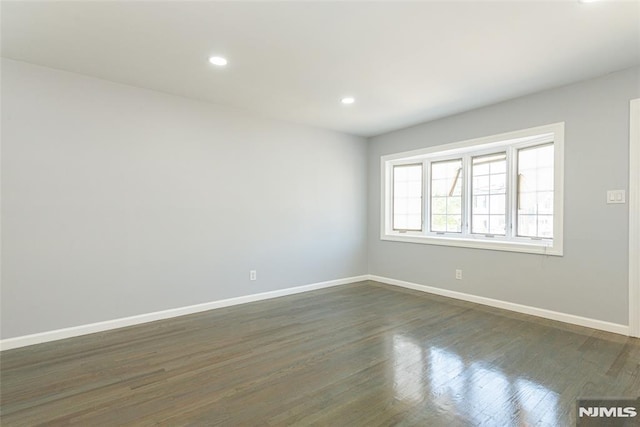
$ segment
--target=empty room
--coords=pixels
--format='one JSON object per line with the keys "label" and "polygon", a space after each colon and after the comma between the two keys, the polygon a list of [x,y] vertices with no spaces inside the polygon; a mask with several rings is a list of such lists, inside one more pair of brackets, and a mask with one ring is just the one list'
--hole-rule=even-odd
{"label": "empty room", "polygon": [[640,1],[503,1],[1,1],[1,164],[0,423],[4,426],[127,426],[131,425],[266,426],[640,426]]}

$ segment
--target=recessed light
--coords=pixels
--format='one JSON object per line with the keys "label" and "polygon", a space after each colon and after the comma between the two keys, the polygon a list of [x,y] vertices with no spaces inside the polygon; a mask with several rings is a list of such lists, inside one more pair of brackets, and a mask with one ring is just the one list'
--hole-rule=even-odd
{"label": "recessed light", "polygon": [[219,66],[223,66],[227,65],[228,60],[224,58],[219,56],[213,56],[209,58],[209,62],[214,65]]}
{"label": "recessed light", "polygon": [[341,103],[344,104],[353,104],[355,101],[356,100],[352,97],[345,97],[341,99]]}
{"label": "recessed light", "polygon": [[579,0],[580,3],[591,3],[599,1],[600,0]]}

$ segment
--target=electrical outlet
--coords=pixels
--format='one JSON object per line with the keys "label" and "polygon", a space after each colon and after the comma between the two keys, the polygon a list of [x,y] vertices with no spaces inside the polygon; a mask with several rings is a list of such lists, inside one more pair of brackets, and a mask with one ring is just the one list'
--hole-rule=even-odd
{"label": "electrical outlet", "polygon": [[257,280],[257,274],[256,270],[250,270],[250,280],[253,281]]}
{"label": "electrical outlet", "polygon": [[462,280],[462,270],[460,269],[456,269],[455,274],[456,281],[457,280]]}

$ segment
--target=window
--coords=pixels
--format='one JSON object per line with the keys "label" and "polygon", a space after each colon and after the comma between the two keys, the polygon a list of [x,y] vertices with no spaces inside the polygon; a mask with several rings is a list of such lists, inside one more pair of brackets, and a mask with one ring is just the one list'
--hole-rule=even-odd
{"label": "window", "polygon": [[553,199],[554,187],[553,166],[554,162],[553,155],[554,148],[552,144],[548,144],[519,150],[518,151],[517,200],[518,207],[517,236],[536,238],[553,238]]}
{"label": "window", "polygon": [[563,155],[564,123],[560,123],[531,129],[381,157],[382,177],[382,210],[381,239],[419,243],[558,255],[562,255],[563,199]]}
{"label": "window", "polygon": [[431,163],[431,230],[439,233],[448,232],[460,233],[462,229],[462,161],[463,160],[459,159],[436,162]]}
{"label": "window", "polygon": [[393,229],[399,231],[422,231],[422,163],[417,164],[394,165],[393,170]]}
{"label": "window", "polygon": [[506,235],[506,230],[506,152],[494,154],[472,157],[472,179],[471,230],[473,234],[498,235]]}

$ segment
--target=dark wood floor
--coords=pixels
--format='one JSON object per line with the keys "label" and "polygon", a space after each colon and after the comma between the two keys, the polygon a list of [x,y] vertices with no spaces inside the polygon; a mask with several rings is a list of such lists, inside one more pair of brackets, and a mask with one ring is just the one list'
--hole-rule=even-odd
{"label": "dark wood floor", "polygon": [[637,397],[640,393],[640,340],[545,320],[375,283],[363,282],[75,338],[1,352],[1,421],[3,426],[26,425],[227,425],[232,426],[293,425],[367,426],[376,425],[479,426],[574,425],[577,397]]}

